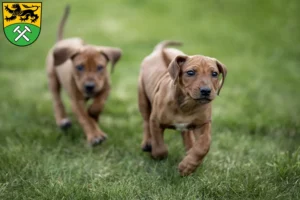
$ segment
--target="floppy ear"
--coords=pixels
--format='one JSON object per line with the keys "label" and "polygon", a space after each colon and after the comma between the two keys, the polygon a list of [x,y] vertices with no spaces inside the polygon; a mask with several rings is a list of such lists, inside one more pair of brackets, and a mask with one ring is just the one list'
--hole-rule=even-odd
{"label": "floppy ear", "polygon": [[171,77],[174,81],[174,85],[176,85],[178,77],[179,77],[180,70],[182,66],[186,61],[188,57],[186,56],[180,55],[178,56],[174,59],[172,61],[169,65],[168,68],[169,73]]}
{"label": "floppy ear", "polygon": [[54,49],[53,53],[54,59],[54,65],[56,66],[62,64],[70,58],[72,57],[79,52],[79,49],[75,49],[70,47],[61,47],[63,48],[58,48]]}
{"label": "floppy ear", "polygon": [[99,46],[97,47],[96,47],[98,51],[104,55],[108,60],[109,61],[111,62],[111,73],[113,73],[115,64],[116,64],[121,57],[122,53],[122,50],[118,48],[109,47]]}
{"label": "floppy ear", "polygon": [[76,54],[80,51],[80,49],[84,44],[83,40],[82,40],[79,38],[69,38],[71,39],[66,39],[58,42],[54,47],[53,51],[54,63],[55,66],[59,65],[63,63]]}
{"label": "floppy ear", "polygon": [[227,71],[226,66],[217,60],[216,59],[216,63],[219,71],[222,75],[222,79],[220,83],[219,82],[219,86],[220,84],[219,89],[217,94],[219,95],[222,87],[223,87],[223,83],[224,84],[227,73]]}

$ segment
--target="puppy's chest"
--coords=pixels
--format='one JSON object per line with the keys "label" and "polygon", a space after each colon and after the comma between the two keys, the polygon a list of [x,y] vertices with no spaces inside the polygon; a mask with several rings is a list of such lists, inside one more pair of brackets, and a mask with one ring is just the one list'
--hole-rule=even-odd
{"label": "puppy's chest", "polygon": [[181,131],[187,131],[189,126],[189,123],[174,123],[173,125],[176,130]]}
{"label": "puppy's chest", "polygon": [[186,110],[183,110],[176,106],[176,105],[168,103],[168,101],[166,102],[161,102],[160,104],[156,104],[157,106],[154,110],[157,121],[160,123],[161,127],[166,128],[175,129],[179,131],[184,131],[194,129],[200,126],[208,120],[210,120],[210,113],[207,107],[194,107],[190,109]]}
{"label": "puppy's chest", "polygon": [[194,116],[187,116],[170,115],[162,117],[160,120],[159,120],[162,127],[166,128],[175,129],[179,131],[185,131],[190,129],[194,126],[196,121]]}
{"label": "puppy's chest", "polygon": [[188,113],[180,112],[176,110],[169,110],[163,109],[159,112],[158,116],[158,120],[161,125],[161,127],[166,128],[175,129],[179,131],[184,131],[193,129],[199,126],[209,119],[203,111],[199,110],[196,112],[192,113]]}

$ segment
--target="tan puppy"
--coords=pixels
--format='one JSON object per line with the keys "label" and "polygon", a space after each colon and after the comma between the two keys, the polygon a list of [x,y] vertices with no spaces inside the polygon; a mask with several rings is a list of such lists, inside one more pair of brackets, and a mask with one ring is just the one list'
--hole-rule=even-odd
{"label": "tan puppy", "polygon": [[[110,84],[109,73],[107,69],[107,63],[112,62],[112,69],[121,56],[121,50],[117,48],[89,45],[85,44],[82,39],[78,38],[62,39],[63,28],[69,12],[69,6],[67,6],[58,31],[58,40],[55,46],[48,53],[46,65],[49,82],[49,87],[53,98],[55,118],[57,125],[63,129],[67,129],[71,124],[70,120],[67,118],[63,103],[61,99],[60,92],[61,86],[65,89],[71,100],[72,108],[85,132],[89,145],[95,145],[100,143],[106,139],[106,135],[98,126],[99,115],[103,109],[106,100],[109,94],[110,88]],[[85,104],[88,99],[93,99],[93,101],[87,109]]]}
{"label": "tan puppy", "polygon": [[[178,166],[181,175],[188,175],[196,170],[196,169],[202,162],[210,147],[211,138],[210,134],[211,130],[211,123],[212,101],[220,91],[223,85],[227,72],[226,67],[216,59],[199,55],[189,56],[176,49],[168,48],[164,48],[168,45],[179,45],[180,43],[172,41],[164,41],[157,45],[153,52],[143,60],[139,80],[139,108],[144,121],[144,134],[142,144],[142,150],[151,152],[152,157],[156,159],[162,159],[166,157],[168,153],[167,147],[164,143],[163,133],[166,128],[180,129],[187,154]],[[222,80],[219,82],[220,74],[222,74]]]}

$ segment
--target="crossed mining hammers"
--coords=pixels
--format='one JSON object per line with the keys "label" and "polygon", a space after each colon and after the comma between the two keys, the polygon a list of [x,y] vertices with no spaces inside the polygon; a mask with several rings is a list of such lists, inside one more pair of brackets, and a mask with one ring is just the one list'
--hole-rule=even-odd
{"label": "crossed mining hammers", "polygon": [[25,33],[28,31],[29,32],[30,32],[32,31],[28,28],[30,27],[25,26],[24,28],[26,29],[22,31],[24,32],[22,32],[19,30],[20,26],[17,26],[14,30],[13,32],[18,32],[19,34],[15,39],[15,41],[18,41],[22,36],[28,43],[29,39],[30,38],[26,37]]}

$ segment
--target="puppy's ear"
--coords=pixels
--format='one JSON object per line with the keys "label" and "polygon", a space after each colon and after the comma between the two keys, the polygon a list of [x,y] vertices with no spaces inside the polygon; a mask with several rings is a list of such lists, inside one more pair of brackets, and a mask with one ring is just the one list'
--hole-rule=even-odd
{"label": "puppy's ear", "polygon": [[96,47],[100,53],[102,53],[108,60],[109,61],[111,62],[111,73],[113,73],[115,64],[116,64],[121,57],[122,54],[122,50],[118,48],[108,47]]}
{"label": "puppy's ear", "polygon": [[169,65],[168,68],[169,73],[174,82],[174,85],[176,85],[179,75],[180,71],[181,68],[186,61],[188,57],[183,55],[180,55],[178,56],[174,59],[172,61]]}
{"label": "puppy's ear", "polygon": [[220,62],[221,61],[216,60],[216,63],[219,71],[222,75],[222,79],[219,84],[219,89],[217,94],[219,95],[222,87],[223,87],[223,83],[224,84],[227,73],[227,70],[225,65]]}
{"label": "puppy's ear", "polygon": [[69,59],[70,58],[76,55],[79,51],[78,49],[67,47],[63,47],[61,48],[55,48],[53,52],[54,60],[54,65],[57,66],[63,63]]}
{"label": "puppy's ear", "polygon": [[84,41],[82,39],[78,38],[68,38],[70,39],[65,39],[61,41],[60,41],[55,45],[53,50],[54,64],[55,66],[59,65],[63,63],[70,58],[79,52],[81,47],[84,45]]}

